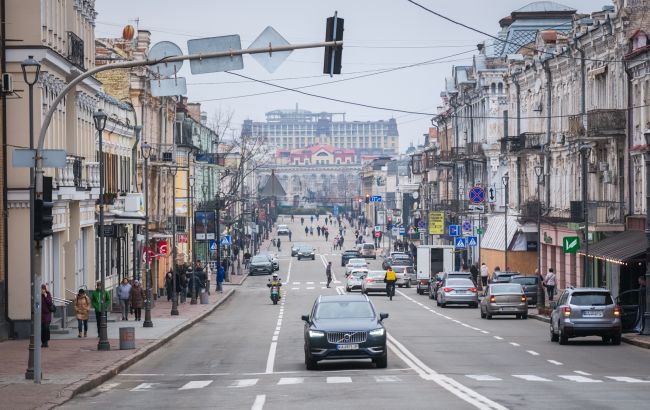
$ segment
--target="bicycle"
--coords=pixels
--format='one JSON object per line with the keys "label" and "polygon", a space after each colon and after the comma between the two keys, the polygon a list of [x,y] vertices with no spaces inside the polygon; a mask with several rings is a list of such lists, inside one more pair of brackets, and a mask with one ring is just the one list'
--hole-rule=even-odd
{"label": "bicycle", "polygon": [[386,283],[387,295],[392,302],[393,297],[395,294],[395,282],[393,281]]}

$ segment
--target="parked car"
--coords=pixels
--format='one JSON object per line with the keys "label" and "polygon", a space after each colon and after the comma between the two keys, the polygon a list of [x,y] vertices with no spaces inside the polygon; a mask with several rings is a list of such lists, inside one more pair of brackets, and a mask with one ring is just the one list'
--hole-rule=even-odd
{"label": "parked car", "polygon": [[[410,288],[412,284],[416,283],[416,273],[414,267],[409,265],[410,266],[397,266],[392,268],[398,275],[402,275],[405,279],[404,285],[409,288]],[[399,286],[399,281],[397,283]]]}
{"label": "parked car", "polygon": [[445,307],[449,304],[466,304],[474,308],[478,307],[479,300],[476,286],[472,280],[465,278],[447,278],[442,282],[442,286],[438,289],[436,299],[438,306]]}
{"label": "parked car", "polygon": [[491,319],[496,315],[514,315],[518,318],[524,319],[528,319],[528,306],[527,299],[522,286],[517,283],[498,283],[494,284],[489,284],[485,297],[480,301],[480,312],[481,318]]}
{"label": "parked car", "polygon": [[309,246],[301,246],[298,251],[297,256],[297,260],[308,259],[315,260],[315,250],[313,247]]}
{"label": "parked car", "polygon": [[290,230],[288,226],[289,225],[284,225],[280,224],[277,228],[277,234],[278,236],[283,235],[287,235],[287,237],[290,233]]}
{"label": "parked car", "polygon": [[436,297],[436,293],[442,283],[444,274],[442,271],[434,275],[430,275],[433,277],[429,280],[428,284],[428,288],[427,292],[429,293],[429,298],[431,299],[435,299]]}
{"label": "parked car", "polygon": [[346,274],[347,273],[355,269],[361,268],[365,268],[367,271],[368,263],[365,258],[351,258],[345,266],[346,270]]}
{"label": "parked car", "polygon": [[616,300],[617,305],[621,307],[621,312],[622,332],[641,331],[641,311],[639,308],[639,288],[625,291],[620,293]]}
{"label": "parked car", "polygon": [[351,258],[360,258],[362,257],[360,253],[357,249],[348,249],[343,252],[341,256],[341,266],[345,266]]}
{"label": "parked car", "polygon": [[377,271],[373,270],[368,272],[362,283],[362,293],[367,294],[371,292],[386,292],[386,284],[384,281],[385,271]]}
{"label": "parked car", "polygon": [[521,284],[523,288],[529,304],[536,305],[537,301],[538,292],[540,285],[540,280],[539,276],[516,275],[511,277],[510,282],[513,283],[517,283]]}
{"label": "parked car", "polygon": [[622,326],[621,317],[621,309],[613,300],[609,290],[601,288],[568,288],[563,291],[557,302],[551,302],[552,309],[550,324],[550,335],[551,341],[558,341],[563,345],[568,343],[569,338],[587,336],[601,336],[603,343],[611,342],[615,345],[619,345],[621,341]]}
{"label": "parked car", "polygon": [[279,271],[279,261],[277,257],[274,253],[266,251],[264,251],[259,253],[259,255],[262,255],[267,257],[271,262],[275,271]]}
{"label": "parked car", "polygon": [[357,289],[361,290],[363,281],[368,272],[368,270],[364,268],[358,268],[346,273],[345,284],[345,291],[350,292],[353,290]]}
{"label": "parked car", "polygon": [[506,283],[510,282],[511,278],[514,276],[521,276],[521,273],[517,272],[509,272],[505,271],[503,272],[499,271],[495,271],[489,283]]}
{"label": "parked car", "polygon": [[291,252],[291,256],[293,257],[297,255],[298,249],[302,246],[307,246],[307,245],[303,243],[299,243],[295,242],[297,243],[292,243]]}
{"label": "parked car", "polygon": [[265,274],[269,275],[272,274],[275,270],[271,261],[266,255],[256,255],[251,258],[249,265],[249,275],[261,274]]}
{"label": "parked car", "polygon": [[365,258],[369,258],[376,259],[376,248],[374,244],[372,243],[363,243],[361,247],[361,256]]}
{"label": "parked car", "polygon": [[319,296],[315,302],[309,315],[303,315],[301,319],[305,322],[304,329],[304,354],[306,369],[316,371],[319,360],[342,360],[371,359],[377,368],[387,368],[386,330],[383,325],[383,320],[389,317],[387,313],[378,313],[368,297],[364,295],[337,295],[335,296]]}

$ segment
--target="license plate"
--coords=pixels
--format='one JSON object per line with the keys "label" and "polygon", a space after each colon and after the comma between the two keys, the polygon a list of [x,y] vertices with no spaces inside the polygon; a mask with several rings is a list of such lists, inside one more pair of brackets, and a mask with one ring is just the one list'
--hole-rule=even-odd
{"label": "license plate", "polygon": [[583,317],[603,317],[603,312],[601,311],[583,311]]}
{"label": "license plate", "polygon": [[468,292],[464,290],[463,290],[456,290],[455,293],[460,294],[464,294]]}
{"label": "license plate", "polygon": [[359,349],[359,345],[357,344],[345,344],[343,345],[337,345],[337,350],[357,350]]}
{"label": "license plate", "polygon": [[515,311],[518,309],[515,307],[502,307],[504,308],[499,308],[503,311]]}

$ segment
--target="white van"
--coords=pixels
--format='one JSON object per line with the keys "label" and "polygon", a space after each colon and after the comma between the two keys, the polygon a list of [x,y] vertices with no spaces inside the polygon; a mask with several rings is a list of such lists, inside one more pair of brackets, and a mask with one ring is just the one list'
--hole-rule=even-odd
{"label": "white van", "polygon": [[360,250],[361,252],[361,256],[365,258],[371,258],[376,259],[376,249],[374,244],[372,243],[363,243]]}

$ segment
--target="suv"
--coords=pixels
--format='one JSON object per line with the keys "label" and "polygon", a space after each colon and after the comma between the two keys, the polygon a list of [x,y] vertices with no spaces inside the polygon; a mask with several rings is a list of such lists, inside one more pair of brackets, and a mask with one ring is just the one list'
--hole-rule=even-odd
{"label": "suv", "polygon": [[490,281],[490,283],[506,283],[510,282],[512,277],[516,276],[520,276],[522,275],[518,272],[503,271],[495,271]]}
{"label": "suv", "polygon": [[277,234],[278,236],[283,235],[288,235],[290,234],[290,230],[288,227],[288,225],[284,225],[280,224],[282,225],[278,225],[277,230]]}
{"label": "suv", "polygon": [[372,243],[363,243],[360,250],[361,252],[361,256],[365,258],[369,258],[376,259],[376,249],[374,244]]}
{"label": "suv", "polygon": [[594,335],[602,337],[603,344],[611,341],[614,345],[620,345],[622,328],[621,321],[621,308],[614,303],[609,290],[600,288],[568,288],[560,296],[557,303],[551,302],[552,311],[550,323],[550,333],[551,341],[558,341],[563,345],[567,343],[569,338]]}

